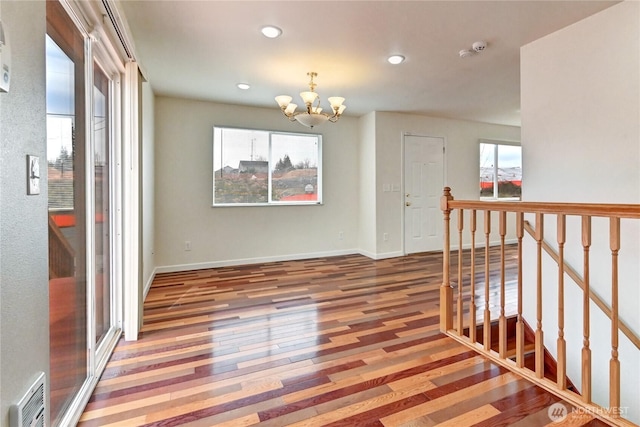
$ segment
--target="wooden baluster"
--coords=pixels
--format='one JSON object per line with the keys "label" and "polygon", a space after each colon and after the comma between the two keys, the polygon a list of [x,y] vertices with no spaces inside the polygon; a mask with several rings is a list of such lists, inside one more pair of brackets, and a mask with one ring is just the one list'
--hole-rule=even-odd
{"label": "wooden baluster", "polygon": [[582,234],[583,256],[583,279],[584,283],[583,300],[583,337],[582,360],[582,382],[581,393],[584,402],[591,403],[591,352],[589,340],[590,322],[589,310],[590,302],[590,288],[589,265],[589,251],[591,243],[591,217],[587,216],[582,216]]}
{"label": "wooden baluster", "polygon": [[507,323],[505,313],[505,246],[506,224],[506,211],[500,211],[499,216],[500,251],[500,304],[499,327],[499,352],[500,358],[506,358],[507,342]]}
{"label": "wooden baluster", "polygon": [[472,210],[470,217],[471,246],[471,255],[470,278],[471,295],[470,308],[470,315],[469,337],[471,342],[476,342],[476,312],[475,289],[475,243],[476,221],[476,210]]}
{"label": "wooden baluster", "polygon": [[566,239],[566,218],[564,214],[557,214],[557,231],[558,253],[558,327],[557,350],[557,385],[562,390],[566,390],[566,342],[564,336],[564,273],[564,247]]}
{"label": "wooden baluster", "polygon": [[516,336],[516,366],[520,368],[524,367],[524,321],[522,316],[523,306],[523,269],[522,258],[523,248],[522,241],[524,234],[524,214],[521,212],[516,212],[516,233],[518,244],[518,261],[517,259],[518,266],[517,299],[517,313]]}
{"label": "wooden baluster", "polygon": [[618,359],[618,295],[618,254],[620,247],[620,219],[613,216],[610,220],[610,245],[612,261],[612,288],[611,311],[611,349],[610,372],[610,399],[609,406],[612,411],[612,417],[618,417],[620,412],[616,410],[620,407],[620,362]]}
{"label": "wooden baluster", "polygon": [[453,293],[450,281],[450,274],[449,270],[450,266],[450,216],[451,210],[448,204],[450,200],[453,200],[449,187],[445,187],[440,202],[441,210],[443,211],[444,221],[443,263],[443,282],[440,288],[440,329],[442,333],[452,329],[453,323]]}
{"label": "wooden baluster", "polygon": [[535,239],[537,243],[537,294],[536,298],[537,316],[537,322],[535,334],[535,372],[537,378],[544,378],[544,346],[542,326],[542,241],[544,236],[543,223],[544,217],[542,213],[536,213]]}
{"label": "wooden baluster", "polygon": [[484,349],[488,352],[491,348],[491,317],[489,300],[490,296],[490,250],[489,252],[490,244],[491,220],[491,211],[485,210],[484,215],[485,248],[485,295],[484,314],[483,337]]}
{"label": "wooden baluster", "polygon": [[463,250],[462,235],[463,227],[464,213],[463,209],[459,209],[458,214],[458,240],[459,244],[458,255],[458,291],[457,312],[458,318],[457,316],[458,323],[457,325],[458,335],[462,336],[463,332],[463,306]]}

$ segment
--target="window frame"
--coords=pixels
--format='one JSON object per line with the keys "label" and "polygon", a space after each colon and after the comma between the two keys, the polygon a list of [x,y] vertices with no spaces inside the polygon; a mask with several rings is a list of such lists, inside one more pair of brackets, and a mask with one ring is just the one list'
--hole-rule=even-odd
{"label": "window frame", "polygon": [[[498,178],[497,170],[499,169],[498,154],[499,148],[494,150],[494,155],[493,168],[494,172],[493,189],[493,196],[483,196],[479,195],[479,199],[483,201],[520,201],[522,197],[499,197]],[[497,147],[502,146],[514,146],[522,148],[521,143],[517,141],[498,140],[488,139],[479,139],[478,144],[478,153],[480,153],[481,144],[489,144]],[[482,181],[481,178],[482,174],[481,171],[480,156],[479,158],[478,165],[479,169],[478,172],[479,184],[481,185]],[[522,172],[522,160],[520,164],[521,174]],[[522,152],[521,154],[521,160],[522,158]]]}
{"label": "window frame", "polygon": [[[212,147],[212,207],[216,208],[223,207],[254,207],[277,206],[315,206],[323,204],[322,166],[322,134],[261,129],[216,125],[213,126]],[[231,130],[253,132],[262,132],[268,134],[268,153],[267,202],[245,203],[226,203],[216,202],[215,198],[216,192],[216,129],[225,130]],[[296,136],[306,137],[315,137],[317,141],[317,165],[316,192],[317,196],[316,200],[288,200],[284,201],[276,200],[272,200],[273,194],[273,175],[276,159],[272,159],[273,151],[273,137],[277,135]],[[220,161],[220,168],[225,168],[223,161]]]}

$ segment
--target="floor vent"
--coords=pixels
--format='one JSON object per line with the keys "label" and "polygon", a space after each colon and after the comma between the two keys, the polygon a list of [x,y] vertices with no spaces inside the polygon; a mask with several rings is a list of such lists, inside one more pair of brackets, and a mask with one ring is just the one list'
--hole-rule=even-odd
{"label": "floor vent", "polygon": [[45,427],[45,375],[42,371],[38,376],[36,380],[18,403],[10,406],[10,427]]}

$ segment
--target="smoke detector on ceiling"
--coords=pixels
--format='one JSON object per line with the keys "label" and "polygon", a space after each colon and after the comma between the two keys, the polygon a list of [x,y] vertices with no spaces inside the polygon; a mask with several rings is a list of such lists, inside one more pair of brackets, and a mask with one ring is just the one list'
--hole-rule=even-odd
{"label": "smoke detector on ceiling", "polygon": [[459,56],[462,58],[466,58],[475,55],[476,53],[480,53],[485,50],[487,46],[486,42],[482,41],[477,41],[472,44],[472,50],[468,49],[464,49],[459,51]]}
{"label": "smoke detector on ceiling", "polygon": [[473,43],[472,47],[475,52],[480,52],[486,49],[487,46],[485,42],[483,41],[477,41]]}

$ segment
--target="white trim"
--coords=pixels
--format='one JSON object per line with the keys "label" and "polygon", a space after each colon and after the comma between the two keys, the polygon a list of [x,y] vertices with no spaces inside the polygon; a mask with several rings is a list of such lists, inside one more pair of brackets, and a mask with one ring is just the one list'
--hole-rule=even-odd
{"label": "white trim", "polygon": [[86,257],[85,274],[86,296],[87,346],[88,356],[87,360],[88,378],[92,377],[96,371],[95,367],[96,349],[95,343],[96,309],[95,286],[96,281],[95,268],[96,253],[95,220],[95,145],[94,98],[93,94],[94,86],[94,71],[91,38],[85,33],[84,38],[85,45],[84,52],[85,57],[83,66],[85,74],[84,78],[85,122],[85,138],[84,142],[85,164],[85,206],[86,224],[85,249]]}
{"label": "white trim", "polygon": [[147,281],[144,286],[143,293],[143,301],[147,299],[146,298],[149,292],[156,275],[158,273],[158,269],[159,268],[155,267],[150,275],[149,279]]}
{"label": "white trim", "polygon": [[519,141],[507,140],[503,140],[484,138],[479,138],[478,142],[480,143],[491,144],[504,145],[517,146],[521,146],[521,142]]}
{"label": "white trim", "polygon": [[375,260],[376,259],[376,255],[375,253],[364,250],[358,250],[356,253]]}
{"label": "white trim", "polygon": [[140,299],[139,284],[140,254],[138,238],[139,234],[139,178],[140,170],[139,166],[138,107],[138,68],[136,62],[130,62],[126,64],[126,71],[123,81],[122,118],[123,149],[122,156],[122,186],[129,191],[123,191],[123,252],[122,256],[123,272],[123,293],[124,309],[123,326],[126,341],[137,340],[140,328],[140,318],[141,314],[139,309]]}
{"label": "white trim", "polygon": [[272,262],[301,260],[325,257],[342,256],[346,255],[361,254],[355,248],[350,250],[331,251],[301,254],[294,254],[277,256],[253,258],[235,259],[187,264],[181,264],[156,267],[153,274],[168,273],[204,269],[244,265],[256,264]]}
{"label": "white trim", "polygon": [[393,258],[401,257],[407,255],[402,251],[396,251],[380,253],[373,254],[369,252],[365,251],[359,251],[360,255],[366,256],[374,260],[379,260]]}
{"label": "white trim", "polygon": [[164,266],[159,266],[155,268],[149,280],[145,286],[145,298],[156,275],[159,274],[225,267],[246,265],[285,261],[294,261],[317,258],[328,257],[351,255],[361,255],[374,260],[378,260],[401,257],[406,255],[401,251],[395,251],[375,254],[364,250],[355,249],[347,250],[331,251],[301,254],[296,254],[266,257],[248,258],[185,264],[179,264]]}

